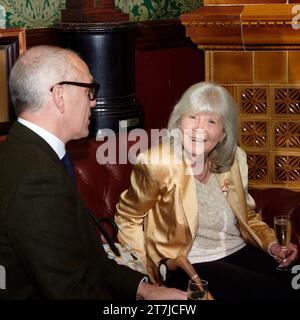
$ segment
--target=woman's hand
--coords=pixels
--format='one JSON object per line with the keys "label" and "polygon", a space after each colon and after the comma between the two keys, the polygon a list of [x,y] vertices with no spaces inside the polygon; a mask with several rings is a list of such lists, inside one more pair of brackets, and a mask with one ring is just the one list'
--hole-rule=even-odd
{"label": "woman's hand", "polygon": [[298,250],[296,245],[292,243],[289,243],[286,248],[285,246],[284,248],[277,243],[275,243],[271,245],[270,250],[271,253],[276,260],[279,264],[279,267],[287,267],[297,258],[298,254]]}

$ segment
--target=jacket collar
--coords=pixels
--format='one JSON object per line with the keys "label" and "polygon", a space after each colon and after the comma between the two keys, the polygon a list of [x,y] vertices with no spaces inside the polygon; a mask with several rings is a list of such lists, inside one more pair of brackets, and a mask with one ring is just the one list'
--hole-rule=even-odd
{"label": "jacket collar", "polygon": [[195,182],[193,178],[192,171],[191,167],[183,160],[182,164],[181,169],[180,175],[181,173],[180,186],[180,194],[182,202],[182,206],[191,232],[192,238],[193,239],[195,238],[198,228],[198,205],[196,191]]}
{"label": "jacket collar", "polygon": [[33,131],[17,121],[16,120],[9,131],[8,138],[8,139],[12,139],[14,138],[20,140],[24,143],[33,146],[41,151],[54,160],[59,160],[59,158],[55,151],[54,151],[48,143]]}

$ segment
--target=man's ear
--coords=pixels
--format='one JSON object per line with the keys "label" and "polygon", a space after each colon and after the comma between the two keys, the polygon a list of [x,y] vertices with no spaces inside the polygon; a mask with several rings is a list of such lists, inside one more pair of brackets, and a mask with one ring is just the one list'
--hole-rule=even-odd
{"label": "man's ear", "polygon": [[64,103],[64,99],[63,96],[64,90],[63,86],[59,85],[55,85],[52,91],[53,99],[55,103],[56,106],[61,113],[64,113],[65,109]]}

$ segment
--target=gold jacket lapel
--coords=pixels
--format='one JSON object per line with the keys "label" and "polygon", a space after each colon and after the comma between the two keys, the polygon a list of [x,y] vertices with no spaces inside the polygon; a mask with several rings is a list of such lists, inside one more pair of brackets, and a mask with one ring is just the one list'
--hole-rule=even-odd
{"label": "gold jacket lapel", "polygon": [[193,176],[191,171],[191,167],[183,161],[181,168],[180,191],[180,195],[182,203],[183,210],[187,220],[189,228],[191,232],[192,238],[193,239],[195,238],[198,227],[198,210],[195,184]]}

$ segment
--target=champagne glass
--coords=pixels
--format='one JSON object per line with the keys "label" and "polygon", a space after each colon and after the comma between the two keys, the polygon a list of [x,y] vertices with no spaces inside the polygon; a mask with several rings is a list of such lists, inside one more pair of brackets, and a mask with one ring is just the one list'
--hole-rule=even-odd
{"label": "champagne glass", "polygon": [[190,300],[208,300],[208,281],[202,279],[200,280],[196,280],[190,279],[188,283],[187,296],[189,301]]}
{"label": "champagne glass", "polygon": [[[280,215],[274,217],[274,228],[276,236],[278,243],[284,251],[285,250],[286,250],[291,238],[291,225],[290,216]],[[289,268],[277,266],[277,270],[285,270],[283,271],[289,270]]]}

